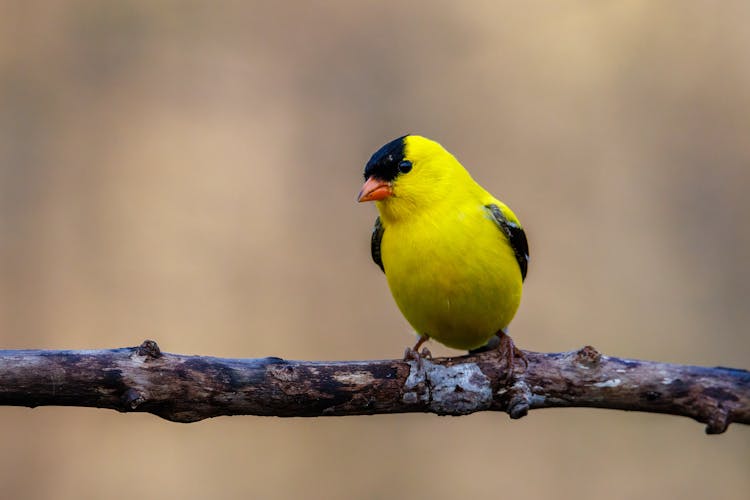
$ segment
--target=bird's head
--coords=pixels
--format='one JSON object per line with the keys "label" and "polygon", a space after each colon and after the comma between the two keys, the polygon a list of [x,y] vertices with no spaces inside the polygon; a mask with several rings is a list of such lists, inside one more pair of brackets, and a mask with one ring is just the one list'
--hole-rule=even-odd
{"label": "bird's head", "polygon": [[406,135],[387,143],[374,153],[366,165],[364,172],[365,182],[358,196],[358,202],[376,201],[382,216],[393,219],[403,217],[418,211],[423,211],[454,194],[456,187],[465,185],[464,178],[470,178],[468,173],[454,157],[438,143],[427,138],[415,135]]}

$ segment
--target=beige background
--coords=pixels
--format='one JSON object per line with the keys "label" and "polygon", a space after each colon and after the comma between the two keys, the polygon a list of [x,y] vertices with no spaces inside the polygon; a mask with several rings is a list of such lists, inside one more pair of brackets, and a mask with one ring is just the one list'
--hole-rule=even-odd
{"label": "beige background", "polygon": [[[566,351],[590,343],[607,353],[682,363],[749,367],[750,143],[750,4],[744,1],[498,2],[304,2],[1,2],[0,7],[0,340],[2,348],[103,348],[135,345],[154,337],[166,351],[236,357],[280,356],[299,359],[364,359],[398,357],[413,339],[368,251],[375,207],[355,204],[364,163],[381,144],[408,131],[439,139],[462,160],[478,181],[513,207],[527,228],[532,256],[524,300],[511,332],[524,349]],[[102,410],[66,408],[0,408],[0,483],[5,498],[459,498],[748,498],[750,490],[750,429],[734,425],[724,436],[704,436],[702,425],[682,418],[592,410],[546,410],[514,423],[499,413],[456,418],[415,415],[317,419],[223,418],[187,425]],[[458,353],[432,345],[437,354]]]}

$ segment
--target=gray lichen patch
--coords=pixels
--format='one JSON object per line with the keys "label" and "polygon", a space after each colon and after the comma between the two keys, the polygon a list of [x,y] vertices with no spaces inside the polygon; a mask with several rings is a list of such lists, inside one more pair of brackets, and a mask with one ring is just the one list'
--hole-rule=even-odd
{"label": "gray lichen patch", "polygon": [[462,415],[488,409],[492,402],[492,391],[490,381],[476,363],[464,363],[451,366],[439,365],[423,358],[422,363],[410,362],[410,373],[404,386],[405,392],[402,401],[409,403],[426,402],[434,413],[444,415]]}
{"label": "gray lichen patch", "polygon": [[432,363],[424,359],[420,362],[411,360],[407,362],[411,368],[407,379],[404,385],[404,394],[401,400],[407,404],[412,404],[423,403],[429,401],[429,397],[426,379],[426,373],[425,366]]}

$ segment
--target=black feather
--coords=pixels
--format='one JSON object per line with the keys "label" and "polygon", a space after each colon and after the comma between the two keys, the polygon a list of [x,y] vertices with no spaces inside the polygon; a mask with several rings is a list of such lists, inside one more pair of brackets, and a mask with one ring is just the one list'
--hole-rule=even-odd
{"label": "black feather", "polygon": [[526,277],[529,259],[529,249],[527,239],[524,230],[517,224],[508,220],[497,205],[491,204],[485,207],[489,210],[498,226],[507,238],[513,250],[521,271],[522,281]]}
{"label": "black feather", "polygon": [[404,159],[404,140],[406,136],[402,136],[382,146],[379,150],[375,152],[367,163],[364,172],[364,178],[367,179],[373,176],[384,181],[391,181],[399,175],[399,165]]}
{"label": "black feather", "polygon": [[380,267],[384,273],[384,267],[382,262],[381,251],[380,247],[382,238],[384,232],[384,228],[381,222],[380,217],[377,217],[374,225],[371,237],[371,253],[373,261]]}

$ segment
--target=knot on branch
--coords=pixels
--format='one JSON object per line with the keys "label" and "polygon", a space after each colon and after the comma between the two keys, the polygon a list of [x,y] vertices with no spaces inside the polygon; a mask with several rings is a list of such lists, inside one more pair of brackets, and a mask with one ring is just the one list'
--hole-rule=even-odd
{"label": "knot on branch", "polygon": [[705,430],[706,434],[720,434],[725,432],[732,420],[731,415],[731,409],[736,406],[739,399],[737,395],[728,390],[714,385],[703,388],[698,399],[704,409],[705,421],[707,425]]}
{"label": "knot on branch", "polygon": [[531,404],[532,392],[527,384],[522,381],[516,381],[509,391],[509,398],[507,411],[511,419],[518,419],[527,415]]}
{"label": "knot on branch", "polygon": [[146,358],[151,359],[156,359],[162,356],[162,354],[158,345],[155,341],[147,339],[143,341],[141,345],[137,347],[135,351],[136,355]]}
{"label": "knot on branch", "polygon": [[450,366],[434,363],[425,358],[418,361],[409,361],[410,372],[404,386],[403,402],[409,404],[426,403],[430,410],[440,415],[462,415],[488,409],[492,402],[492,392],[490,380],[481,370],[476,363],[461,363]]}
{"label": "knot on branch", "polygon": [[575,359],[577,364],[583,367],[590,368],[594,368],[600,364],[602,355],[592,346],[588,345],[576,352]]}
{"label": "knot on branch", "polygon": [[146,399],[140,392],[130,387],[122,396],[122,401],[124,405],[126,410],[133,410],[137,409],[140,405],[144,403]]}
{"label": "knot on branch", "polygon": [[497,393],[500,403],[500,408],[502,408],[507,412],[511,419],[519,419],[527,415],[532,403],[533,391],[524,380],[515,380],[512,386],[503,386],[498,389]]}
{"label": "knot on branch", "polygon": [[725,408],[718,407],[707,417],[707,425],[705,430],[706,434],[720,434],[726,431],[730,422],[729,414]]}

